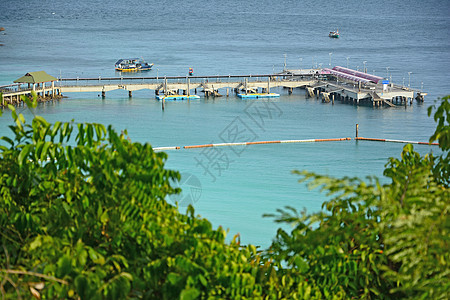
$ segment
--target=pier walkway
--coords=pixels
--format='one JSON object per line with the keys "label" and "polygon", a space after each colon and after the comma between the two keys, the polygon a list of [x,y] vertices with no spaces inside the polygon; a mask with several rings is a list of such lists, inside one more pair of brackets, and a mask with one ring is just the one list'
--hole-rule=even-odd
{"label": "pier walkway", "polygon": [[360,81],[341,77],[331,73],[325,69],[303,69],[301,70],[287,70],[281,73],[273,74],[247,75],[182,76],[146,77],[70,78],[60,78],[50,86],[43,84],[31,87],[20,84],[13,84],[0,87],[2,95],[1,104],[4,108],[8,104],[21,105],[20,95],[29,95],[33,89],[38,95],[41,101],[46,101],[58,98],[68,93],[95,92],[105,98],[107,92],[118,90],[128,91],[128,96],[132,98],[132,92],[140,90],[153,90],[156,95],[172,95],[176,94],[191,95],[199,93],[203,93],[205,97],[214,96],[229,96],[230,92],[241,93],[270,93],[271,88],[282,88],[287,89],[289,94],[296,88],[304,88],[308,97],[315,97],[326,103],[338,100],[343,102],[356,104],[365,103],[375,106],[397,106],[393,103],[412,104],[414,98],[423,102],[424,93],[408,88],[392,84],[381,84],[364,79]]}

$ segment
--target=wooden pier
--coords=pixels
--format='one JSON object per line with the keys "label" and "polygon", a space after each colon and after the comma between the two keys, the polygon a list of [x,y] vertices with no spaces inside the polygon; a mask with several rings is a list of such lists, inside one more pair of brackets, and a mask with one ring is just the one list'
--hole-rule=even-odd
{"label": "wooden pier", "polygon": [[41,84],[31,86],[20,83],[0,87],[2,95],[1,104],[4,108],[7,104],[21,105],[20,95],[29,95],[33,89],[42,101],[52,100],[59,98],[68,93],[95,92],[105,98],[107,93],[116,90],[124,90],[128,92],[128,96],[132,97],[133,91],[144,90],[152,90],[157,95],[171,95],[176,94],[191,95],[199,93],[203,93],[205,97],[228,95],[232,93],[270,93],[270,89],[283,87],[291,94],[295,88],[305,88],[307,96],[320,99],[325,103],[340,101],[344,103],[361,104],[366,104],[374,106],[392,106],[412,104],[414,98],[421,102],[426,94],[412,89],[392,84],[378,84],[367,81],[363,83],[345,78],[340,78],[321,69],[302,70],[288,70],[278,74],[244,75],[189,76],[184,77],[178,76],[149,77],[73,78],[61,78],[49,85]]}

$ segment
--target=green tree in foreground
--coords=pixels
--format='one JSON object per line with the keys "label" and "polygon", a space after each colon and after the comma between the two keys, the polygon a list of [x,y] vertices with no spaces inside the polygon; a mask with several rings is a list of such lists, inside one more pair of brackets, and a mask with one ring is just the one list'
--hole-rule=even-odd
{"label": "green tree in foreground", "polygon": [[[15,126],[10,126],[14,138],[3,137],[0,152],[0,291],[3,299],[29,298],[54,299],[195,299],[200,298],[244,299],[253,298],[276,299],[423,298],[445,299],[449,291],[449,228],[448,151],[450,147],[449,113],[450,105],[447,96],[436,110],[437,129],[430,141],[439,140],[443,154],[435,159],[431,154],[421,158],[410,145],[405,146],[401,159],[390,158],[384,174],[393,182],[382,186],[375,177],[365,181],[355,178],[336,179],[305,172],[295,172],[333,197],[323,205],[324,211],[308,215],[304,212],[300,214],[293,208],[279,211],[275,221],[295,225],[291,233],[280,229],[271,247],[265,251],[258,251],[254,245],[240,246],[238,237],[227,243],[223,228],[213,229],[210,222],[195,215],[191,206],[184,215],[165,200],[166,196],[178,192],[169,181],[179,179],[179,172],[164,169],[166,153],[155,153],[149,144],[132,143],[124,134],[117,134],[112,128],[97,124],[49,123],[37,115],[29,125],[11,106]],[[25,99],[29,107],[37,105]]]}
{"label": "green tree in foreground", "polygon": [[436,159],[432,154],[421,157],[410,144],[405,146],[400,159],[390,158],[383,175],[391,179],[391,183],[382,186],[376,178],[369,178],[368,182],[355,178],[336,179],[304,171],[295,173],[302,176],[301,182],[310,180],[311,188],[319,187],[333,198],[323,204],[324,211],[308,215],[304,212],[300,214],[293,208],[280,209],[275,221],[292,224],[295,228],[289,233],[280,228],[269,255],[278,263],[285,262],[290,270],[296,269],[314,283],[327,298],[335,297],[339,298],[392,299],[406,298],[421,299],[447,299],[450,292],[450,253],[449,249],[450,225],[449,213],[450,195],[448,187],[450,136],[450,103],[448,95],[442,101],[435,114],[435,119],[438,123],[436,131],[430,139],[430,143],[438,140],[443,154]]}

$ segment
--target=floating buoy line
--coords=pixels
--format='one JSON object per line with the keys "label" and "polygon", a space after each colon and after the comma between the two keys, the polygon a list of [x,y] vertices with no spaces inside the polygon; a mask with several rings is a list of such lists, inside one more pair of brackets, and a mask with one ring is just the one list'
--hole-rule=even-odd
{"label": "floating buoy line", "polygon": [[[160,147],[156,147],[152,149],[155,151],[175,150],[186,149],[192,149],[213,147],[232,146],[246,146],[250,145],[273,144],[296,143],[328,142],[339,141],[349,141],[353,138],[346,137],[344,138],[313,139],[287,140],[260,141],[245,142],[223,143],[217,143],[194,145],[178,146]],[[435,146],[440,144],[436,143],[420,142],[403,140],[385,139],[371,138],[357,137],[353,140],[360,141],[373,141],[382,142],[405,143],[410,144],[431,145]]]}

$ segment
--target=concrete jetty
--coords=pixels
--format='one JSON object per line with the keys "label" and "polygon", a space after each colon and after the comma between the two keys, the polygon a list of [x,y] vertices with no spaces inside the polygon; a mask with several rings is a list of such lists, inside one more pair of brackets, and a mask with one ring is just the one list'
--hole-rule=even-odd
{"label": "concrete jetty", "polygon": [[414,99],[422,102],[426,93],[394,84],[383,78],[340,67],[336,67],[332,69],[316,69],[286,70],[281,73],[271,74],[247,75],[182,76],[146,77],[135,77],[61,78],[51,81],[51,84],[42,83],[25,86],[21,82],[0,87],[2,107],[8,104],[20,105],[20,95],[29,95],[33,89],[43,101],[56,99],[68,93],[95,92],[104,98],[108,92],[116,90],[124,90],[128,92],[128,96],[132,97],[133,91],[144,90],[153,90],[155,95],[190,95],[201,93],[206,97],[228,95],[232,93],[269,93],[272,88],[285,88],[290,95],[297,88],[305,89],[307,96],[320,99],[325,103],[332,103],[339,101],[346,103],[393,107],[400,103],[401,105],[412,104]]}

